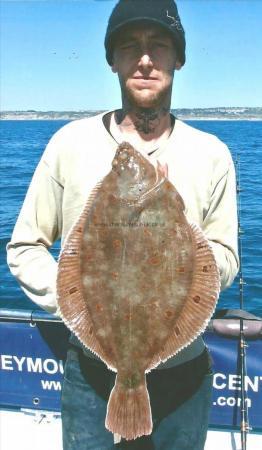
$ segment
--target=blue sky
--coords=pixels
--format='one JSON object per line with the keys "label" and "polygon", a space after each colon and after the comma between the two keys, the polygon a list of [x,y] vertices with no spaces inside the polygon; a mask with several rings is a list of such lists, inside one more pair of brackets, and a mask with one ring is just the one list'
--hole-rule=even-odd
{"label": "blue sky", "polygon": [[[117,76],[112,73],[105,60],[103,43],[108,17],[117,0],[57,0],[9,1],[1,0],[1,110],[64,110],[107,109],[120,107],[120,97]],[[172,108],[215,107],[222,106],[262,106],[262,29],[261,25],[262,9],[262,0],[178,0],[177,2],[182,22],[186,31],[187,47],[187,62],[183,69],[176,73],[172,101]]]}

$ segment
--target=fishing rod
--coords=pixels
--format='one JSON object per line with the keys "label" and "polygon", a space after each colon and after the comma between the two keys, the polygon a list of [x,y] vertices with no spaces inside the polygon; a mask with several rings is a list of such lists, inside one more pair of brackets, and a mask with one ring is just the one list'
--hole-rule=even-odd
{"label": "fishing rod", "polygon": [[[249,424],[247,401],[245,383],[247,373],[246,364],[246,349],[248,346],[245,339],[244,330],[244,320],[241,316],[240,319],[239,350],[240,358],[240,372],[241,382],[241,423],[240,427],[241,435],[241,450],[246,450],[247,446],[247,434],[250,429]],[[239,263],[239,295],[240,309],[243,310],[244,308],[244,285],[245,285],[242,268],[242,236],[243,232],[241,228],[241,191],[240,168],[240,160],[237,154],[236,166],[237,164],[237,192],[238,214],[238,241]]]}

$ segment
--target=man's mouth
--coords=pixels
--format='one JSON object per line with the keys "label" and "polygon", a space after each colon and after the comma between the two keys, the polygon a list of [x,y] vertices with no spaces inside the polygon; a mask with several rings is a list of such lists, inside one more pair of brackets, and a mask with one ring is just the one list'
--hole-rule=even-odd
{"label": "man's mouth", "polygon": [[135,76],[132,78],[139,80],[154,81],[158,79],[156,77],[148,76]]}

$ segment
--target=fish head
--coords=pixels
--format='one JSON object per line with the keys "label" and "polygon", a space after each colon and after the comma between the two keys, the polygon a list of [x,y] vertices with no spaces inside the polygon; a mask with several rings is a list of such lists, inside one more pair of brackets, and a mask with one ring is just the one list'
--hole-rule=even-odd
{"label": "fish head", "polygon": [[118,147],[114,158],[112,162],[112,169],[118,176],[118,185],[122,197],[135,200],[148,191],[156,184],[158,173],[154,166],[150,162],[143,154],[136,150],[128,143],[124,142]]}

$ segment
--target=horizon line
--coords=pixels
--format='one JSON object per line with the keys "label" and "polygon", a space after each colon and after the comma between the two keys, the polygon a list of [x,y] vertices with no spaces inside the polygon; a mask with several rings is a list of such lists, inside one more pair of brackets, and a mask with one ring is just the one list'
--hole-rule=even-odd
{"label": "horizon line", "polygon": [[[32,112],[30,113],[37,112],[75,112],[96,111],[107,111],[108,109],[109,108],[103,109],[105,108],[87,108],[85,109],[6,109],[0,110],[0,113],[13,112],[11,113],[18,112]],[[182,107],[170,108],[170,110],[190,110],[199,109],[203,110],[214,109],[262,109],[262,107],[260,106],[211,106],[209,107]],[[122,109],[120,108],[113,108],[116,109]]]}

